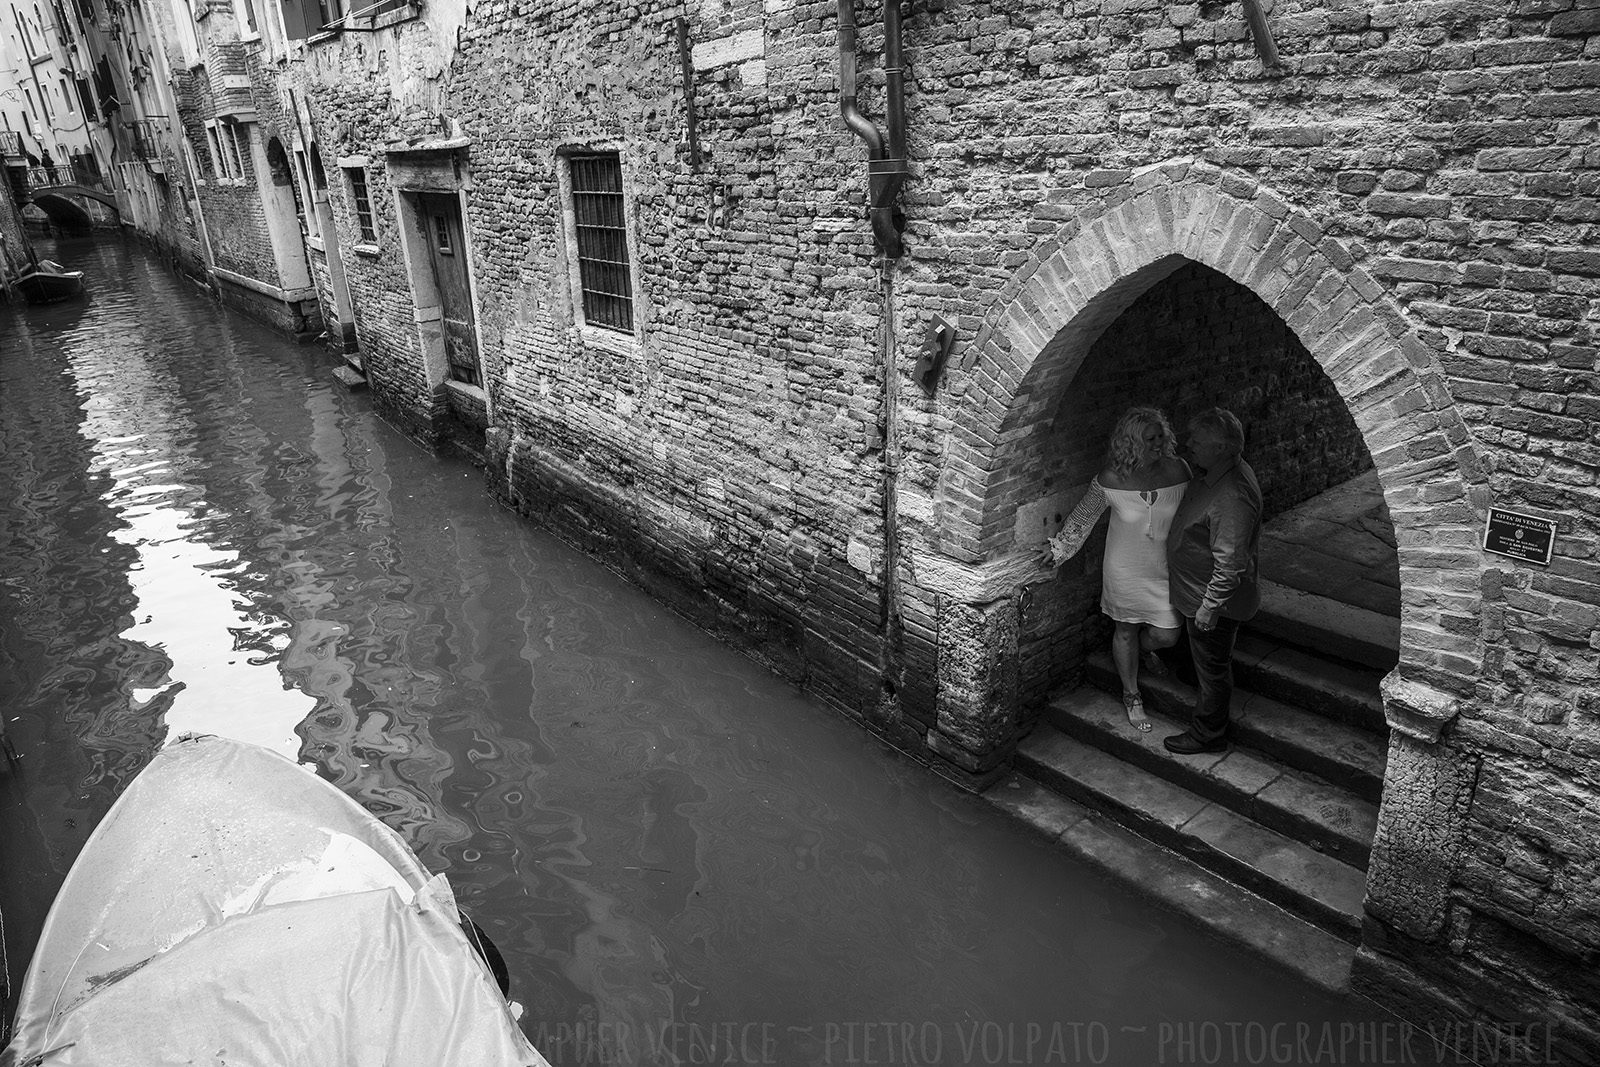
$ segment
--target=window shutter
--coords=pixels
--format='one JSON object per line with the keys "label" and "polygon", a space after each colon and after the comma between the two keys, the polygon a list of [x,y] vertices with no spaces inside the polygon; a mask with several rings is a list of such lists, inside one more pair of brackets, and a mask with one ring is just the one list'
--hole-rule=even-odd
{"label": "window shutter", "polygon": [[321,31],[320,11],[315,0],[281,0],[284,26],[287,36],[294,40],[302,40]]}

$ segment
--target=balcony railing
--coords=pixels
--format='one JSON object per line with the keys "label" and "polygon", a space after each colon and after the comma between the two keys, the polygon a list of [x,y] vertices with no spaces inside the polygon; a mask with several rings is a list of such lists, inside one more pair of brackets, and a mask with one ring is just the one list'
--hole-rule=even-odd
{"label": "balcony railing", "polygon": [[52,187],[75,186],[110,194],[113,190],[104,177],[88,166],[80,163],[76,165],[63,165],[32,167],[26,171],[26,189],[33,190]]}
{"label": "balcony railing", "polygon": [[165,128],[166,123],[164,118],[159,126],[157,120],[146,118],[128,122],[123,126],[127,137],[128,157],[133,160],[148,162],[157,162],[161,160],[161,139],[158,133]]}
{"label": "balcony railing", "polygon": [[72,166],[46,166],[31,167],[28,171],[28,184],[32,187],[84,184]]}

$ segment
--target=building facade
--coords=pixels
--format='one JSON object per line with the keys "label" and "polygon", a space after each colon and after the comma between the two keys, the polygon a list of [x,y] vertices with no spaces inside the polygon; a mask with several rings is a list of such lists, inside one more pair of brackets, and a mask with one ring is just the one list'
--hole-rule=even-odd
{"label": "building facade", "polygon": [[[692,7],[590,1],[386,3],[347,10],[335,0],[284,0],[249,40],[249,15],[212,8],[177,108],[198,165],[214,276],[285,306],[312,292],[331,338],[353,340],[377,406],[415,438],[469,449],[507,504],[558,529],[956,782],[983,790],[1004,774],[1051,693],[1077,685],[1102,637],[1093,564],[1042,577],[1032,561],[1039,543],[1098,467],[1108,429],[1129,402],[1161,403],[1178,419],[1220,402],[1242,415],[1271,515],[1366,473],[1381,483],[1388,553],[1370,566],[1396,576],[1399,614],[1381,693],[1387,759],[1353,980],[1415,1018],[1546,1019],[1561,1057],[1600,1061],[1600,786],[1589,763],[1600,745],[1599,409],[1595,327],[1600,318],[1600,11],[1569,0],[1393,5],[1317,0],[1279,4],[1251,29],[1257,6],[1095,0],[1076,5],[935,0],[856,13],[850,2],[716,0]],[[1556,523],[1549,564],[1484,551],[1484,521],[1492,506]]]}
{"label": "building facade", "polygon": [[[1185,415],[1217,401],[1239,409],[1274,513],[1370,468],[1383,486],[1401,597],[1395,666],[1382,687],[1389,749],[1355,981],[1414,1015],[1551,1018],[1565,1055],[1595,1058],[1600,990],[1582,978],[1596,950],[1596,786],[1583,761],[1597,742],[1596,383],[1597,45],[1595,12],[1556,0],[1490,12],[1474,4],[1382,6],[1317,2],[1275,7],[1265,35],[1252,35],[1240,9],[1204,4],[915,4],[889,27],[875,10],[852,35],[850,5],[773,2],[680,8],[579,3],[391,8],[389,27],[312,32],[290,68],[319,142],[364,365],[378,403],[417,437],[480,440],[491,485],[512,505],[563,530],[943,773],[980,789],[1002,772],[1049,691],[1076,683],[1096,641],[1093,569],[1040,583],[1024,561],[1096,467],[1111,420],[1134,397]],[[1555,518],[1556,552],[1547,568],[1488,554],[1479,545],[1490,505]]]}
{"label": "building facade", "polygon": [[0,69],[8,70],[11,85],[0,101],[0,126],[18,135],[20,149],[34,167],[58,167],[85,175],[98,175],[106,164],[102,147],[92,135],[93,103],[76,70],[78,36],[75,9],[71,18],[54,3],[42,4],[10,0],[2,16],[5,25],[0,30]]}
{"label": "building facade", "polygon": [[[1,60],[0,122],[17,150],[6,154],[12,194],[38,223],[69,233],[118,228],[142,203],[128,196],[126,167],[147,154],[139,151],[149,138],[141,123],[131,118],[150,94],[133,91],[150,80],[148,67],[139,63],[138,9],[111,8],[97,0],[25,4],[19,0],[11,5],[8,32],[0,40],[6,54]],[[153,234],[156,220],[148,220],[147,227]]]}

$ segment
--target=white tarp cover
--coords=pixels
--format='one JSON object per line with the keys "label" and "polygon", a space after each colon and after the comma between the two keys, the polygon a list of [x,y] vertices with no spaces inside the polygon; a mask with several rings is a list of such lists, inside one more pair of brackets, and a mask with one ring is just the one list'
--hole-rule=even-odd
{"label": "white tarp cover", "polygon": [[87,842],[56,898],[22,987],[13,1041],[0,1056],[0,1067],[149,1065],[403,1067],[548,1067],[523,1036],[491,975],[463,934],[447,881],[430,875],[396,834],[333,786],[274,752],[225,738],[182,739],[161,751],[115,803]]}

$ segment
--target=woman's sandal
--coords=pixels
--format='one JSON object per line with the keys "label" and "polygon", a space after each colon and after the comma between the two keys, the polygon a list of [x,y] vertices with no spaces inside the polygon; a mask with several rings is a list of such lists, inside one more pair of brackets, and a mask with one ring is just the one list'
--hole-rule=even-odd
{"label": "woman's sandal", "polygon": [[1125,692],[1122,698],[1126,711],[1129,724],[1141,733],[1151,732],[1153,724],[1146,716],[1140,694],[1136,692],[1132,693]]}

